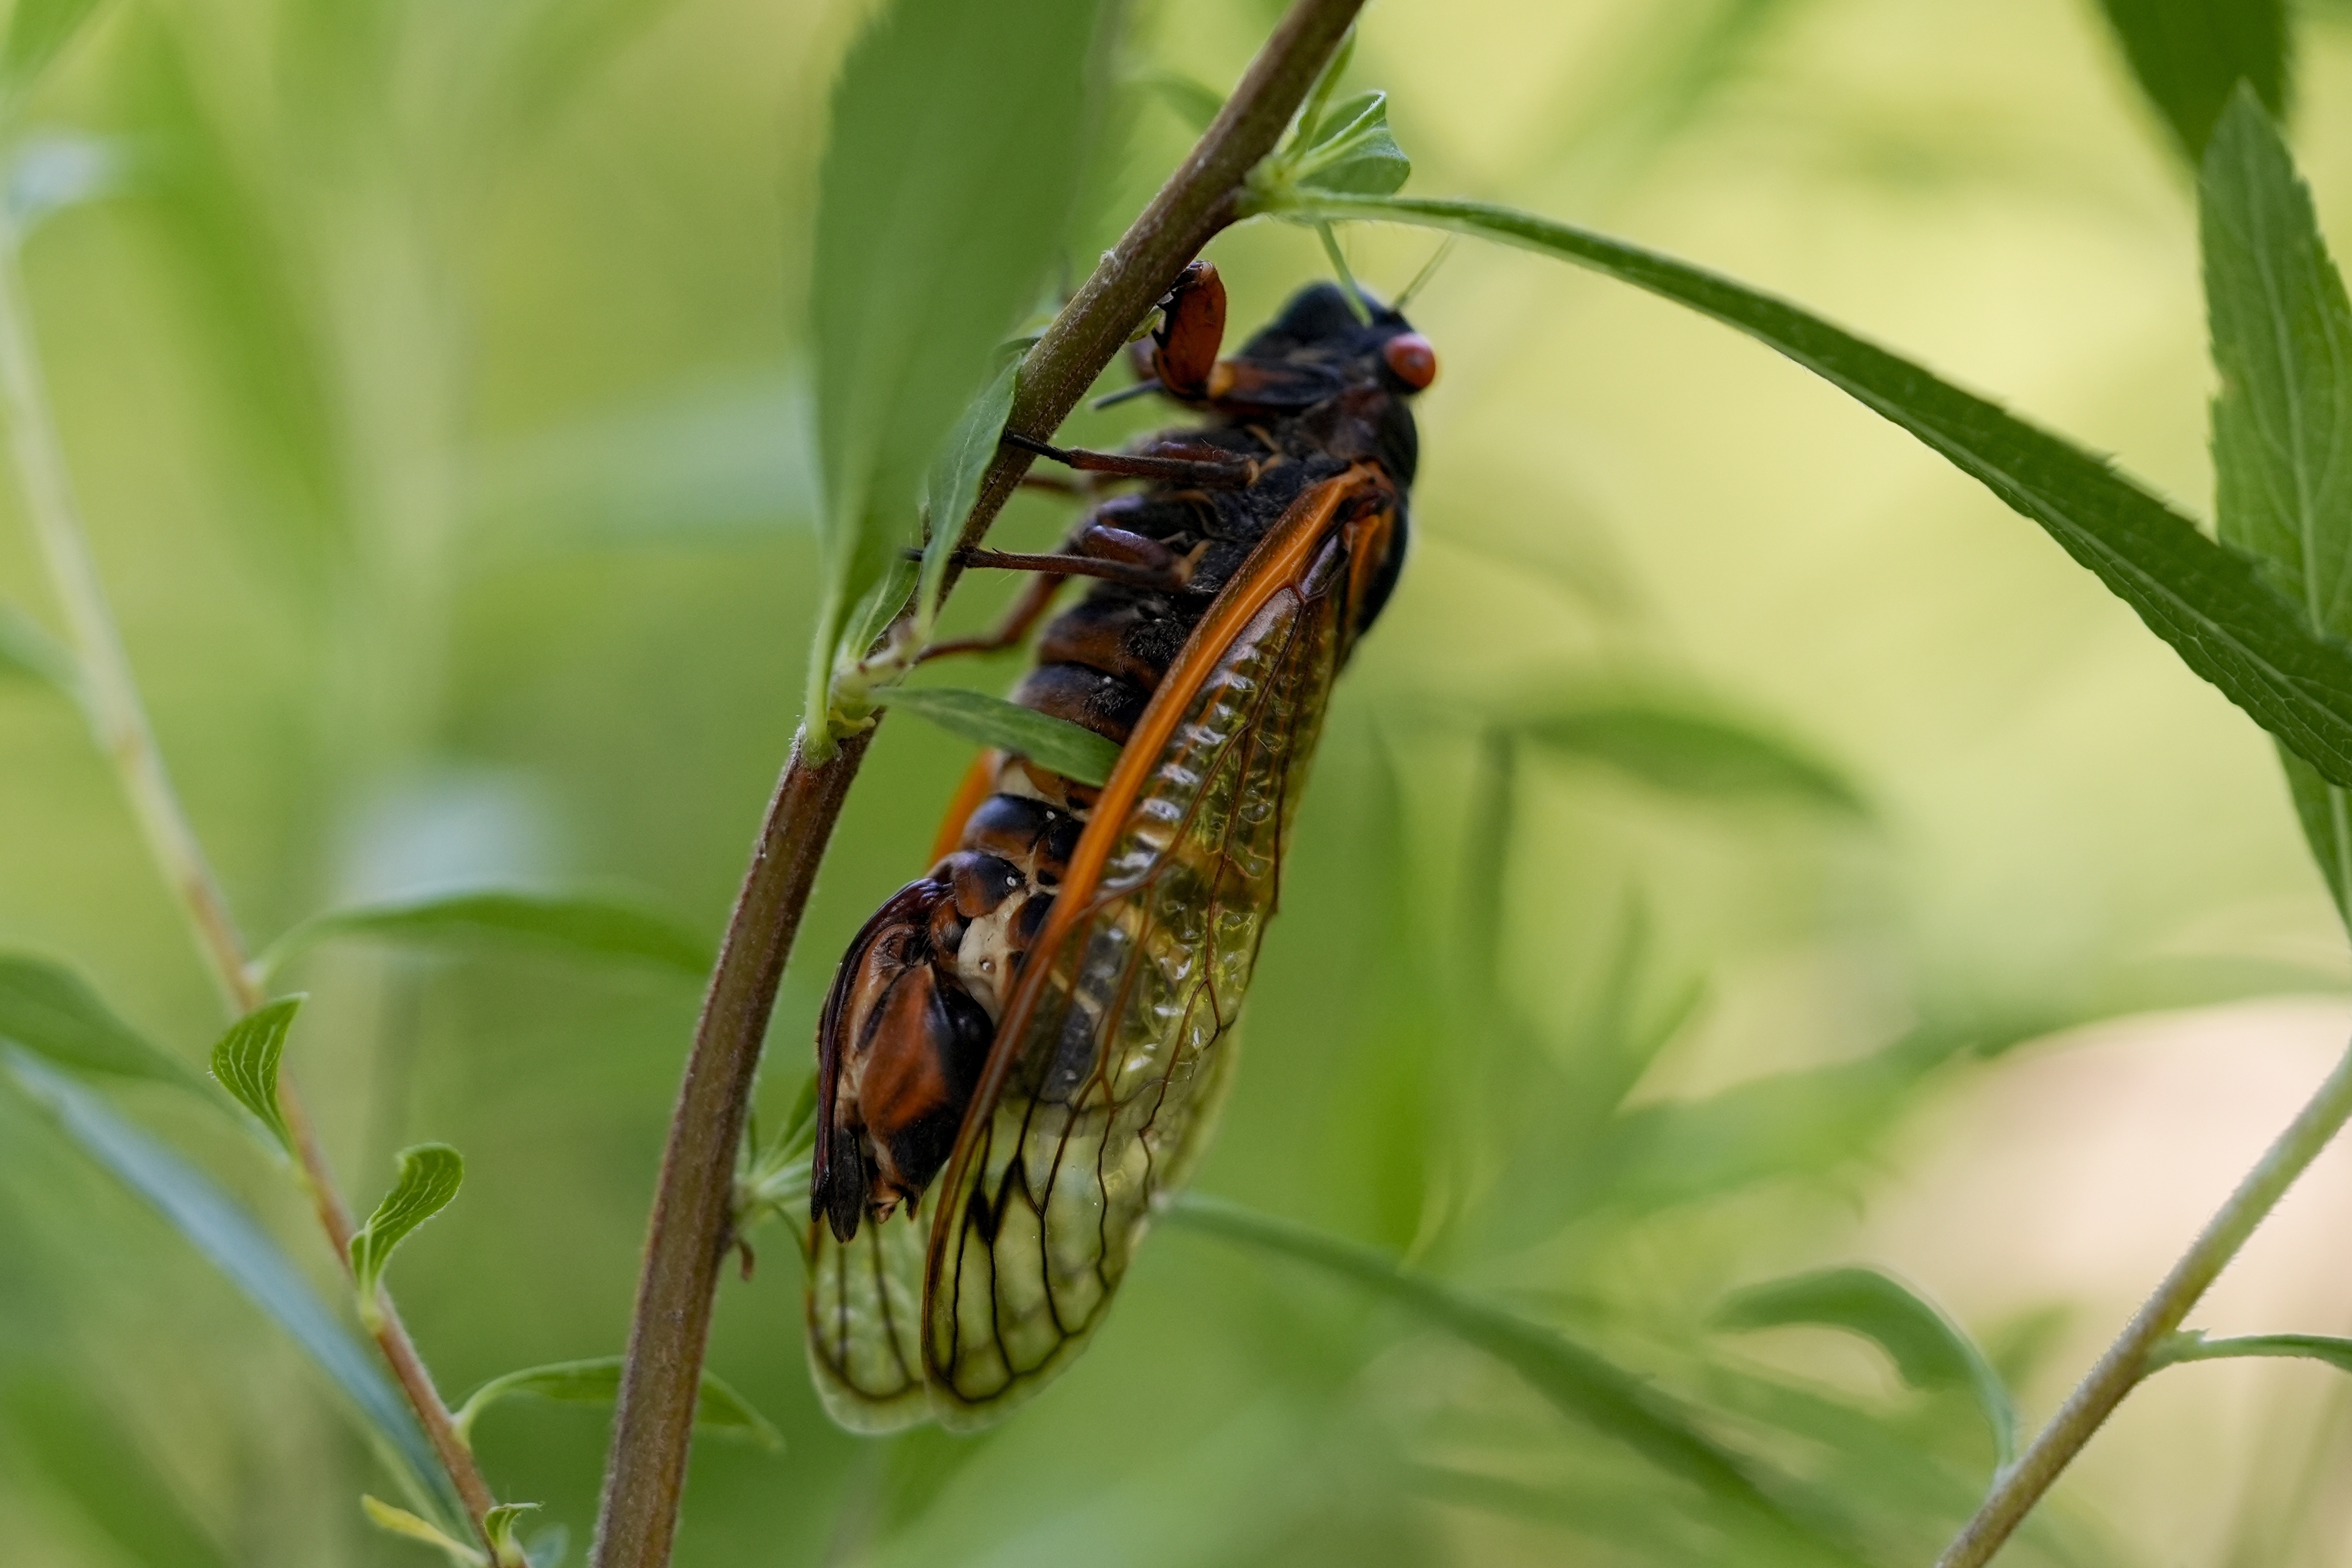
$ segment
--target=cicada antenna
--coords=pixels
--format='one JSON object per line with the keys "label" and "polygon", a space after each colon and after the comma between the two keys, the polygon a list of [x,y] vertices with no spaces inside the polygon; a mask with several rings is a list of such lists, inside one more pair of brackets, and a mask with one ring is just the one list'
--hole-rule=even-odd
{"label": "cicada antenna", "polygon": [[1456,235],[1448,235],[1394,301],[1391,308],[1401,315],[1411,301],[1433,277],[1453,251],[1460,236]]}

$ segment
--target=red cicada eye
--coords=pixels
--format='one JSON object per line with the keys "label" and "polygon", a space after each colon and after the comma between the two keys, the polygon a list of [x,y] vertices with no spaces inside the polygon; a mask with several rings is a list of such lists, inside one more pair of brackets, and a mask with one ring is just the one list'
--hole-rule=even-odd
{"label": "red cicada eye", "polygon": [[1424,390],[1433,382],[1437,374],[1437,361],[1433,346],[1419,333],[1405,333],[1391,339],[1382,346],[1382,354],[1387,366],[1399,379],[1414,391]]}

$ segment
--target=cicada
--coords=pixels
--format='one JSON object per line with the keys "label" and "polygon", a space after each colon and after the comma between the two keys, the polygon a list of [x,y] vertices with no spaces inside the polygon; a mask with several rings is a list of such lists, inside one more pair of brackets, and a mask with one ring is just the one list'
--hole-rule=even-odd
{"label": "cicada", "polygon": [[962,646],[1008,646],[1028,636],[1069,578],[1092,580],[1085,597],[1045,624],[1014,702],[1089,728],[1121,747],[1114,772],[1097,789],[1014,754],[983,752],[951,805],[929,873],[891,897],[851,941],[821,1012],[807,1301],[810,1360],[828,1410],[848,1427],[880,1432],[931,1417],[954,1429],[985,1426],[1038,1390],[1077,1355],[1101,1322],[1155,1210],[1198,1162],[1234,1064],[1233,1030],[1276,896],[1285,848],[1336,675],[1391,595],[1402,563],[1418,437],[1409,402],[1435,378],[1434,352],[1400,314],[1325,283],[1305,288],[1232,359],[1219,359],[1226,298],[1213,267],[1195,261],[1160,307],[1145,386],[1205,414],[1205,423],[1112,454],[1009,439],[1110,484],[1139,478],[1145,487],[1099,498],[1057,552],[1032,557],[970,551],[966,562],[1035,572],[998,635]]}

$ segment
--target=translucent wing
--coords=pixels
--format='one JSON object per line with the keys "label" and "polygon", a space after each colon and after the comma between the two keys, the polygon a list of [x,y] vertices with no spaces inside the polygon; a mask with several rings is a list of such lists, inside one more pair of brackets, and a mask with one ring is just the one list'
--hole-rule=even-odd
{"label": "translucent wing", "polygon": [[870,1434],[894,1431],[927,1419],[931,1413],[925,1391],[919,1324],[924,1258],[935,1205],[936,1186],[909,1222],[903,1218],[863,1224],[849,1243],[838,1242],[824,1219],[814,1220],[805,1232],[807,1341],[813,1379],[828,1413],[844,1427]]}
{"label": "translucent wing", "polygon": [[1036,1390],[1084,1345],[1121,1280],[1158,1197],[1184,1180],[1202,1145],[1234,1055],[1229,1037],[1273,906],[1289,821],[1370,566],[1387,548],[1391,517],[1378,476],[1360,468],[1315,486],[1292,506],[1198,630],[1137,727],[1085,833],[1055,907],[1008,1008],[954,1155],[940,1184],[928,1267],[923,1343],[935,1415],[948,1427],[983,1426]]}

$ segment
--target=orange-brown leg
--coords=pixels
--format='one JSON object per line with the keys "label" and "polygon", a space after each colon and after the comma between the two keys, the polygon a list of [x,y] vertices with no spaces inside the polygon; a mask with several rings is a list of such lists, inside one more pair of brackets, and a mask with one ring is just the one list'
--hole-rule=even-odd
{"label": "orange-brown leg", "polygon": [[[1176,456],[1101,452],[1086,449],[1066,449],[1008,430],[1000,437],[1004,444],[1042,455],[1078,470],[1215,488],[1245,488],[1256,476],[1258,465],[1240,457]],[[1187,448],[1206,453],[1205,445]]]}

